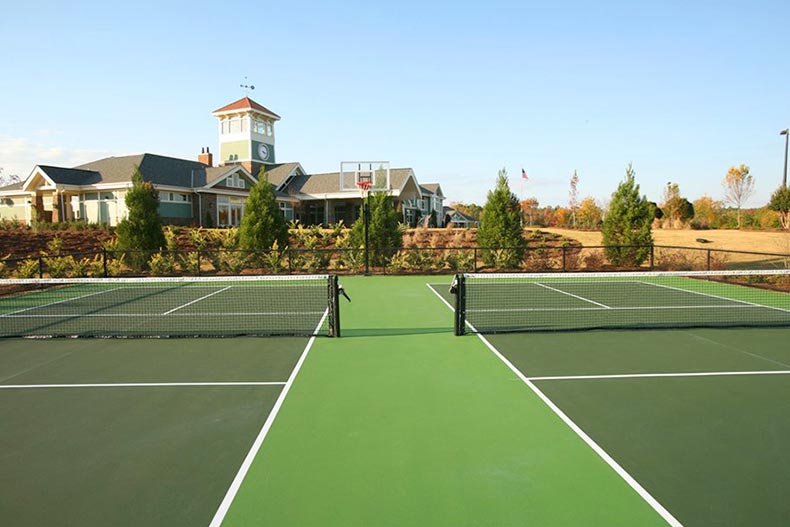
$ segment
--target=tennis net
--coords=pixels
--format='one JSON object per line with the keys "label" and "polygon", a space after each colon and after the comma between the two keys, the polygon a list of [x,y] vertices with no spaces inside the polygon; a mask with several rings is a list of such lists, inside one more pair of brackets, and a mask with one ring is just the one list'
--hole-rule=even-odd
{"label": "tennis net", "polygon": [[297,336],[325,335],[340,336],[338,299],[339,286],[336,276],[324,275],[299,276],[209,277],[84,279],[40,279],[0,280],[0,337],[201,337],[290,335]]}
{"label": "tennis net", "polygon": [[764,271],[633,272],[625,273],[535,274],[460,274],[455,277],[451,290],[455,295],[455,331],[458,336],[468,332],[483,333],[604,329],[711,327],[790,326],[790,270]]}

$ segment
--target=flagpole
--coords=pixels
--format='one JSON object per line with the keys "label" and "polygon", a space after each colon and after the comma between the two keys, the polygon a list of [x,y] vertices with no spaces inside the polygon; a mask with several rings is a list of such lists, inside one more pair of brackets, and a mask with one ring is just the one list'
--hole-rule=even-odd
{"label": "flagpole", "polygon": [[522,167],[522,175],[520,179],[520,199],[519,203],[521,223],[522,228],[523,230],[524,225],[524,221],[523,198],[523,190],[524,180],[523,173],[524,175],[524,170]]}

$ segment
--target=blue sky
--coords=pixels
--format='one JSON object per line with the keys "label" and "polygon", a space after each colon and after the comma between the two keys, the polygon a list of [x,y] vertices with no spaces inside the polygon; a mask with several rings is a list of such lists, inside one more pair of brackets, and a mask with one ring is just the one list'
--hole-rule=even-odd
{"label": "blue sky", "polygon": [[578,169],[580,194],[605,202],[632,161],[642,192],[657,202],[667,182],[676,182],[691,201],[704,194],[722,199],[721,181],[730,165],[749,164],[757,184],[750,206],[763,205],[781,181],[785,139],[778,132],[790,126],[790,1],[688,1],[641,2],[403,2],[378,5],[374,2],[222,2],[204,6],[191,2],[16,2],[3,6],[0,25],[0,167],[25,177],[36,163],[71,166],[104,156],[148,152],[194,159],[204,145],[217,152],[217,127],[210,112],[244,95],[239,86],[246,75],[257,88],[250,96],[283,117],[276,128],[278,161],[299,161],[308,172],[335,171],[342,160],[383,159],[414,169],[420,182],[440,182],[449,200],[483,203],[500,167],[509,169],[513,191],[520,194],[522,166],[530,175],[522,195],[537,197],[541,204],[567,204],[570,176]]}

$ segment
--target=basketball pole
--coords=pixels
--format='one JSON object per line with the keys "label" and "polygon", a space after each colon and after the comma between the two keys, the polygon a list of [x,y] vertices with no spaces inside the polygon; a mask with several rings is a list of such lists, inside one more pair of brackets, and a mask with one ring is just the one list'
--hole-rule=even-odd
{"label": "basketball pole", "polygon": [[[369,267],[369,228],[370,212],[369,201],[370,189],[368,188],[365,193],[364,200],[364,229],[365,251],[365,276],[370,276]],[[369,171],[372,175],[372,163],[370,163]],[[370,178],[373,180],[376,178],[372,177]]]}

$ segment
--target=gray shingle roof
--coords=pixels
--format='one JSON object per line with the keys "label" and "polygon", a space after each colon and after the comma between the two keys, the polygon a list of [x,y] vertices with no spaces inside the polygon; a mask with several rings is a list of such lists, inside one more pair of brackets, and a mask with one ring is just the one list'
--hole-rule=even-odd
{"label": "gray shingle roof", "polygon": [[56,183],[66,185],[88,185],[101,182],[102,177],[99,173],[93,170],[84,170],[72,168],[68,168],[45,165],[38,165],[39,168],[51,179]]}
{"label": "gray shingle roof", "polygon": [[426,183],[420,185],[422,191],[426,191],[431,194],[438,195],[444,195],[439,192],[440,190],[440,183]]}
{"label": "gray shingle roof", "polygon": [[[301,175],[294,178],[287,188],[288,192],[292,194],[297,193],[316,195],[331,193],[341,192],[339,172]],[[408,168],[397,168],[390,170],[390,185],[392,189],[398,190],[402,188],[408,178],[412,173],[412,169]]]}
{"label": "gray shingle roof", "polygon": [[289,163],[284,163],[272,165],[268,165],[266,168],[266,174],[270,183],[276,187],[278,187],[300,164],[295,162],[291,162]]}
{"label": "gray shingle roof", "polygon": [[89,170],[102,173],[100,183],[123,183],[131,181],[135,165],[139,166],[140,172],[144,180],[155,184],[185,187],[202,186],[206,185],[206,166],[199,162],[146,153],[136,155],[106,158],[78,166],[78,169]]}
{"label": "gray shingle roof", "polygon": [[24,182],[18,182],[8,185],[0,187],[0,192],[22,191],[21,190]]}

